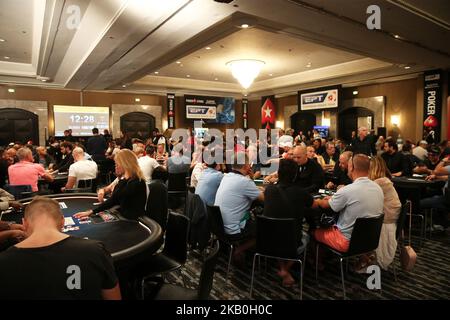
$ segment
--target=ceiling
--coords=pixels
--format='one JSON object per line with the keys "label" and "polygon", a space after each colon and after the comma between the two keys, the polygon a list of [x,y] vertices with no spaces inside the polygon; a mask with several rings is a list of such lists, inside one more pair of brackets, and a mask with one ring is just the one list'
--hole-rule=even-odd
{"label": "ceiling", "polygon": [[[208,0],[0,0],[0,40],[0,65],[0,83],[84,90],[104,90],[162,94],[173,92],[179,95],[184,93],[241,96],[247,93],[250,98],[268,94],[286,95],[301,89],[334,84],[352,85],[412,77],[427,69],[450,68],[450,2],[446,0],[424,1],[420,0],[234,0],[227,4]],[[226,65],[228,61],[243,58],[259,59],[265,62],[262,72],[249,89],[244,91],[230,73]],[[369,30],[366,26],[368,5],[379,5],[381,12],[381,30]],[[251,25],[246,30],[240,26],[245,23]]]}

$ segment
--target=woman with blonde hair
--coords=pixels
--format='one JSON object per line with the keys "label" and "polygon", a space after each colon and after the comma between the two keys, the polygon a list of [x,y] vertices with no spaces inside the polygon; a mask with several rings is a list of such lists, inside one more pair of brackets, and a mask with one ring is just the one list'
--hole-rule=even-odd
{"label": "woman with blonde hair", "polygon": [[[384,195],[384,203],[383,208],[384,218],[378,248],[375,250],[377,263],[386,271],[394,259],[397,246],[396,233],[396,225],[401,209],[401,202],[390,178],[392,177],[390,172],[384,160],[381,156],[377,156],[371,159],[368,177],[380,186]],[[363,264],[361,267],[365,267]]]}
{"label": "woman with blonde hair", "polygon": [[145,215],[145,206],[147,198],[147,188],[144,176],[138,164],[136,155],[130,149],[122,149],[115,155],[115,165],[116,175],[121,177],[121,178],[115,187],[111,197],[94,209],[75,214],[74,217],[83,219],[92,214],[96,214],[117,205],[120,206],[119,210],[122,216],[128,219],[136,219],[140,216]]}

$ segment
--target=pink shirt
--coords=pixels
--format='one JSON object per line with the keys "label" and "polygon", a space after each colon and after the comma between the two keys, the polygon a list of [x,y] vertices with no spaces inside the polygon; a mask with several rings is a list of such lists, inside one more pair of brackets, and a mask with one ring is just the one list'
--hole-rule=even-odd
{"label": "pink shirt", "polygon": [[8,167],[9,183],[11,185],[31,185],[33,193],[34,192],[38,191],[38,178],[44,175],[45,171],[43,167],[39,164],[26,161],[22,161]]}

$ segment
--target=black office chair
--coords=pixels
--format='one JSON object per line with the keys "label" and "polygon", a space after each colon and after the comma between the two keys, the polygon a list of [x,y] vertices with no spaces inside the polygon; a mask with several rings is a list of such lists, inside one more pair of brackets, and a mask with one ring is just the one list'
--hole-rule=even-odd
{"label": "black office chair", "polygon": [[161,227],[164,233],[166,229],[168,217],[168,194],[166,185],[160,181],[152,181],[149,185],[149,194],[147,202],[146,213],[148,217],[156,221]]}
{"label": "black office chair", "polygon": [[[400,243],[401,241],[403,246],[404,238],[404,230],[406,218],[407,215],[411,214],[411,201],[407,200],[402,206],[396,225],[396,235],[397,245],[396,252],[399,251],[400,246],[401,247]],[[396,266],[395,259],[394,259],[392,263],[393,270],[394,276],[395,281],[397,282]]]}
{"label": "black office chair", "polygon": [[[250,298],[252,297],[254,274],[256,257],[262,256],[268,258],[295,261],[300,262],[300,299],[302,299],[302,295],[304,268],[304,263],[306,259],[306,249],[309,242],[309,237],[307,233],[297,229],[298,225],[295,219],[274,218],[263,216],[257,216],[257,223],[256,252],[253,259],[252,273],[250,291]],[[301,232],[302,234],[302,244],[299,248],[297,245],[297,234]]]}
{"label": "black office chair", "polygon": [[215,268],[218,259],[219,247],[219,241],[216,241],[212,250],[203,262],[199,282],[198,289],[196,290],[186,288],[166,283],[160,284],[159,289],[154,299],[157,300],[209,300],[210,292],[212,288]]}
{"label": "black office chair", "polygon": [[239,240],[230,239],[230,237],[226,234],[224,229],[224,225],[221,213],[220,208],[216,206],[211,206],[207,205],[207,210],[208,222],[210,230],[214,237],[219,240],[230,248],[228,262],[226,277],[226,283],[228,279],[231,263],[232,256],[234,248],[240,244]]}
{"label": "black office chair", "polygon": [[145,267],[137,277],[142,278],[141,285],[141,297],[144,297],[144,292],[145,282],[147,278],[152,277],[158,274],[162,274],[180,269],[185,263],[187,259],[187,240],[189,228],[189,219],[183,215],[171,212],[169,215],[163,250],[159,253],[151,256],[145,262]]}
{"label": "black office chair", "polygon": [[176,209],[181,206],[186,197],[186,192],[187,188],[186,181],[186,173],[168,173],[168,184],[169,206],[170,209]]}
{"label": "black office chair", "polygon": [[377,249],[384,217],[384,214],[380,214],[379,216],[375,217],[360,218],[356,219],[353,229],[349,246],[349,250],[346,252],[340,252],[322,243],[316,242],[316,261],[315,265],[316,281],[318,277],[318,255],[319,245],[329,250],[338,256],[340,260],[341,276],[344,298],[346,299],[345,285],[343,264],[343,260],[369,253]]}
{"label": "black office chair", "polygon": [[7,184],[4,186],[4,190],[14,196],[15,200],[18,200],[31,197],[37,194],[37,192],[33,192],[32,189],[31,185],[13,185]]}
{"label": "black office chair", "polygon": [[95,179],[90,179],[78,180],[77,183],[77,188],[65,189],[65,192],[70,193],[96,193],[97,189],[97,178],[93,178]]}

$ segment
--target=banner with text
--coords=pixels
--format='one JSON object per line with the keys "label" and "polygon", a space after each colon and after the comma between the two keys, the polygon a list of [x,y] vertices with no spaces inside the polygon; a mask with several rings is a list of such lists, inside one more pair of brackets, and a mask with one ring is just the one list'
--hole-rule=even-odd
{"label": "banner with text", "polygon": [[175,128],[175,94],[168,93],[167,96],[167,104],[168,124],[168,128],[173,129],[171,128]]}
{"label": "banner with text", "polygon": [[299,97],[301,110],[327,109],[328,108],[338,108],[338,89],[336,88],[334,89],[311,92],[304,92],[306,93],[299,92]]}
{"label": "banner with text", "polygon": [[247,129],[248,127],[248,101],[247,99],[243,99],[242,101],[243,119],[243,129]]}
{"label": "banner with text", "polygon": [[231,124],[235,122],[235,99],[230,97],[220,97],[198,96],[193,96],[185,95],[186,119],[205,119],[207,123],[214,123]]}
{"label": "banner with text", "polygon": [[430,143],[437,143],[440,141],[441,129],[442,105],[442,74],[440,70],[432,70],[424,73],[424,112],[423,123],[424,133],[426,133],[426,140]]}

